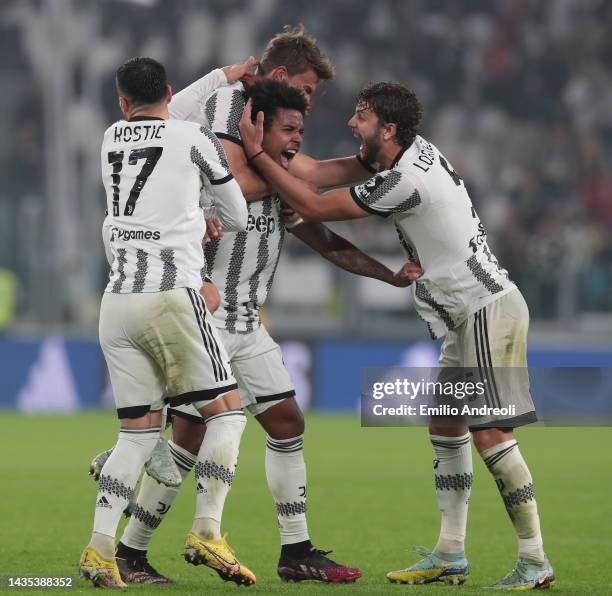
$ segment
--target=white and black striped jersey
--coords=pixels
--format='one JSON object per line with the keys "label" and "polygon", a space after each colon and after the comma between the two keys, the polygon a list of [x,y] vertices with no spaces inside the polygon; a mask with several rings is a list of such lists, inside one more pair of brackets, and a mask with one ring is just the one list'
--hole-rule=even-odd
{"label": "white and black striped jersey", "polygon": [[223,147],[209,129],[190,122],[142,117],[114,123],[105,132],[101,153],[102,176],[106,194],[108,215],[105,222],[112,261],[107,292],[120,293],[157,292],[185,286],[199,291],[202,282],[200,273],[204,264],[201,244],[205,229],[205,220],[200,204],[200,192],[205,192],[217,204],[221,204],[236,230],[246,229],[247,212],[241,190],[231,175]]}
{"label": "white and black striped jersey", "polygon": [[[220,291],[221,305],[214,315],[217,326],[232,332],[245,333],[255,330],[260,324],[258,309],[264,303],[272,284],[283,242],[285,230],[278,197],[274,195],[262,200],[248,203],[248,222],[246,231],[235,233],[225,233],[221,239],[213,239],[204,247],[208,275]],[[190,92],[191,109],[184,102],[184,109],[189,110],[189,119],[209,127],[217,137],[241,144],[241,139],[238,125],[246,104],[243,84],[238,82],[217,89],[205,96]]]}
{"label": "white and black striped jersey", "polygon": [[418,135],[413,144],[399,154],[389,170],[380,173],[364,183],[351,187],[351,194],[356,203],[365,210],[374,214],[392,217],[401,242],[410,259],[418,259],[425,272],[412,286],[417,312],[426,322],[433,338],[441,337],[461,324],[468,316],[516,287],[488,247],[486,233],[476,213],[462,179],[435,146]]}
{"label": "white and black striped jersey", "polygon": [[278,196],[274,195],[262,200],[248,203],[248,221],[246,230],[238,233],[225,233],[222,238],[211,240],[204,248],[209,276],[220,292],[221,303],[214,315],[217,326],[225,329],[230,332],[251,332],[260,326],[259,307],[264,304],[272,284],[283,244],[285,229]]}

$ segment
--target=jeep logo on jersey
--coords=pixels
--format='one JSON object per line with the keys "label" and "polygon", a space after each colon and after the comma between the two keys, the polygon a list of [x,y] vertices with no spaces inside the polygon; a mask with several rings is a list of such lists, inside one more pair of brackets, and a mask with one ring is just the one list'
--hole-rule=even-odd
{"label": "jeep logo on jersey", "polygon": [[111,230],[110,242],[116,239],[121,240],[126,242],[132,240],[160,240],[162,234],[158,231],[144,230],[129,230],[113,227]]}
{"label": "jeep logo on jersey", "polygon": [[266,239],[267,238],[276,231],[276,222],[274,217],[263,215],[255,216],[249,213],[246,230],[249,232],[255,231],[261,234],[265,234]]}
{"label": "jeep logo on jersey", "polygon": [[371,179],[360,185],[355,186],[354,189],[355,194],[361,199],[366,200],[384,181],[384,177],[380,175],[376,175],[375,177]]}

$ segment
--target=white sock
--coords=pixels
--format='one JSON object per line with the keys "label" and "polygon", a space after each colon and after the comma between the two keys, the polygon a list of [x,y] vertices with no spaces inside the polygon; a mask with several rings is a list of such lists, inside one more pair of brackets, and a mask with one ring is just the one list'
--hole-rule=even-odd
{"label": "white sock", "polygon": [[303,435],[291,439],[279,440],[267,437],[265,461],[266,476],[269,488],[275,502],[282,545],[298,543],[309,540],[309,535],[306,517],[307,504],[306,493],[307,480],[306,475],[306,468],[303,452]]}
{"label": "white sock", "polygon": [[195,468],[196,484],[196,510],[192,531],[206,539],[213,540],[221,538],[220,530],[224,503],[232,483],[237,462],[240,440],[246,424],[246,418],[242,410],[234,410],[212,416],[205,421],[207,427],[203,442],[199,451]]}
{"label": "white sock", "polygon": [[519,557],[543,562],[545,557],[538,513],[532,477],[528,468],[519,450],[517,441],[513,439],[496,445],[482,452],[481,456],[495,480],[502,497],[518,538]]}
{"label": "white sock", "polygon": [[457,437],[449,437],[430,434],[430,438],[436,457],[434,462],[435,487],[438,504],[441,515],[441,527],[438,541],[434,549],[439,553],[455,554],[464,552],[469,498],[473,481],[473,474],[470,433]]}
{"label": "white sock", "polygon": [[[163,520],[177,496],[182,486],[174,487],[168,487],[159,483],[145,473],[140,488],[136,506],[124,530],[120,542],[128,547],[140,550],[147,551],[154,532]],[[183,481],[197,462],[194,455],[172,442],[168,441],[171,453],[179,470]]]}
{"label": "white sock", "polygon": [[[161,432],[161,428],[150,428],[148,429],[122,429],[112,453],[101,470],[96,501],[96,509],[94,518],[93,535],[90,545],[98,550],[103,556],[111,558],[114,556],[114,541],[118,525],[124,509],[133,495],[141,470],[153,451]],[[103,535],[109,539],[104,540]]]}

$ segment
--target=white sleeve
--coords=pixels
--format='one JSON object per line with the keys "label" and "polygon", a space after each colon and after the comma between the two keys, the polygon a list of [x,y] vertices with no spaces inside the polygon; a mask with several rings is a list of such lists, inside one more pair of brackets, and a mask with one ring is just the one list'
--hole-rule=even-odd
{"label": "white sleeve", "polygon": [[361,208],[370,213],[383,216],[387,216],[396,213],[411,213],[420,208],[423,202],[423,198],[418,189],[405,173],[397,170],[388,170],[377,174],[365,182],[351,187],[350,192],[353,199]]}
{"label": "white sleeve", "polygon": [[[201,126],[197,145],[191,146],[191,160],[199,169],[205,193],[209,196],[218,216],[225,231],[242,231],[246,229],[248,214],[246,201],[238,184],[233,178],[223,147],[217,138],[206,126]],[[201,199],[201,203],[206,204],[206,199]]]}
{"label": "white sleeve", "polygon": [[227,79],[222,69],[216,69],[196,81],[172,97],[169,107],[170,118],[190,121],[202,124],[205,122],[202,106],[202,102],[214,91],[218,88],[227,84]]}
{"label": "white sleeve", "polygon": [[226,182],[212,187],[211,191],[213,195],[213,203],[224,231],[238,232],[246,230],[248,215],[247,203],[236,180],[232,178]]}

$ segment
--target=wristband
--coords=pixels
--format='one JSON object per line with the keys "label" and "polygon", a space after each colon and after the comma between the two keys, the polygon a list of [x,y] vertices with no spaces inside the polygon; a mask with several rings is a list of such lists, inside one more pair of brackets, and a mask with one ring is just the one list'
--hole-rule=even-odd
{"label": "wristband", "polygon": [[285,223],[285,229],[289,231],[295,227],[305,222],[304,221],[301,217],[298,217],[297,219],[291,222],[289,222]]}
{"label": "wristband", "polygon": [[260,151],[256,153],[252,156],[247,158],[247,162],[250,163],[257,157],[263,153],[264,153],[264,150],[262,148]]}

